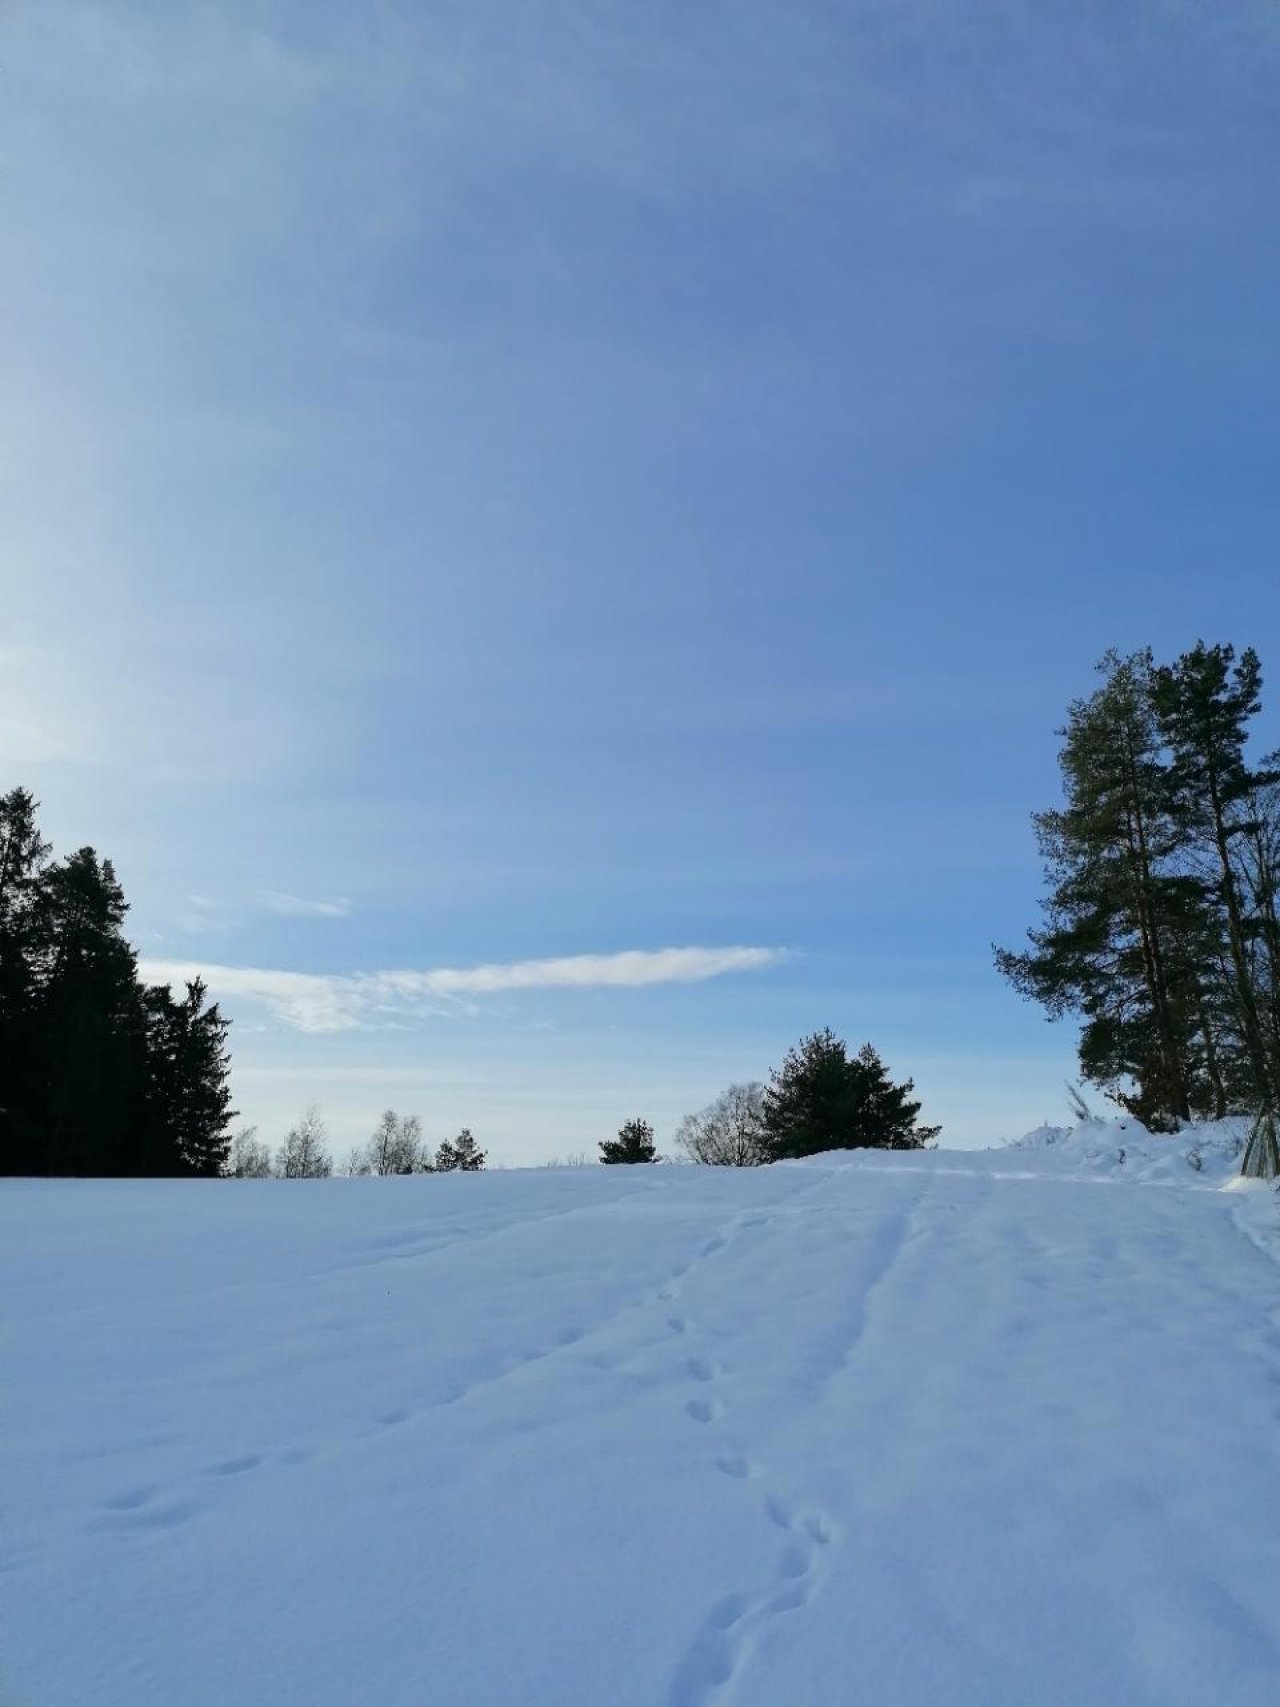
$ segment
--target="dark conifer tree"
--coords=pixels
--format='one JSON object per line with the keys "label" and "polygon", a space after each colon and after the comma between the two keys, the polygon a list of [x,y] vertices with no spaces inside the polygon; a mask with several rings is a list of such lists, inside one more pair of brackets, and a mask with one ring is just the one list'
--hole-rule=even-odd
{"label": "dark conifer tree", "polygon": [[127,907],[112,865],[87,847],[53,865],[35,824],[35,801],[19,788],[0,799],[0,1171],[5,1173],[99,1175],[218,1173],[224,1158],[229,1117],[227,1021],[205,1002],[203,985],[190,986],[185,1001],[175,1002],[167,989],[146,990],[138,983],[136,957],[122,930]]}
{"label": "dark conifer tree", "polygon": [[601,1141],[599,1146],[601,1163],[609,1165],[657,1163],[658,1159],[652,1126],[645,1120],[636,1117],[623,1123],[615,1139]]}
{"label": "dark conifer tree", "polygon": [[1280,1063],[1268,1033],[1268,1004],[1262,986],[1266,960],[1259,962],[1260,920],[1251,915],[1250,898],[1241,867],[1256,820],[1260,789],[1274,778],[1252,771],[1244,755],[1249,723],[1260,709],[1261,669],[1257,653],[1247,648],[1236,662],[1234,647],[1199,644],[1172,664],[1154,671],[1152,697],[1161,732],[1170,754],[1169,781],[1183,855],[1201,882],[1205,910],[1216,913],[1241,1050],[1258,1107],[1280,1110]]}
{"label": "dark conifer tree", "polygon": [[110,861],[101,861],[93,850],[85,847],[47,871],[44,886],[51,950],[35,1013],[37,1094],[43,1106],[45,1165],[40,1171],[56,1174],[117,1174],[178,1172],[176,1149],[168,1144],[163,1157],[146,1155],[143,1137],[149,1126],[147,1099],[149,1074],[143,993],[136,978],[136,956],[121,931],[127,906]]}
{"label": "dark conifer tree", "polygon": [[940,1127],[916,1125],[922,1103],[912,1099],[913,1081],[894,1084],[876,1050],[868,1043],[851,1059],[845,1044],[828,1028],[809,1036],[791,1049],[764,1092],[765,1143],[771,1160],[808,1156],[835,1149],[864,1148],[916,1149],[937,1137]]}
{"label": "dark conifer tree", "polygon": [[1034,818],[1050,884],[1043,928],[1029,932],[1031,949],[1018,954],[997,950],[997,964],[1019,990],[1044,1004],[1053,1018],[1071,1011],[1084,1019],[1079,1054],[1084,1075],[1152,1127],[1176,1127],[1190,1116],[1275,1111],[1280,1100],[1280,764],[1276,755],[1254,768],[1246,754],[1250,723],[1260,709],[1261,671],[1256,653],[1200,643],[1170,666],[1155,665],[1149,653],[1103,659],[1104,687],[1071,707],[1061,758],[1065,807]]}
{"label": "dark conifer tree", "polygon": [[480,1149],[470,1130],[464,1127],[455,1140],[442,1142],[436,1153],[434,1171],[482,1171],[486,1164],[486,1153]]}
{"label": "dark conifer tree", "polygon": [[0,799],[0,1171],[14,1173],[41,1172],[41,1136],[37,1122],[33,1120],[34,1012],[48,941],[47,923],[42,905],[42,878],[48,864],[49,848],[39,834],[35,819],[36,803],[28,791],[16,788]]}
{"label": "dark conifer tree", "polygon": [[1080,1048],[1083,1075],[1116,1095],[1130,1111],[1153,1124],[1184,1121],[1203,1100],[1196,1095],[1214,1058],[1216,1016],[1205,994],[1206,942],[1198,882],[1172,863],[1180,838],[1151,699],[1152,659],[1147,651],[1124,659],[1110,652],[1099,666],[1105,682],[1090,698],[1072,703],[1060,758],[1065,806],[1035,815],[1034,822],[1051,889],[1044,906],[1046,926],[1029,932],[1031,948],[1023,953],[996,950],[997,965],[1019,991],[1041,1002],[1053,1017],[1075,1011],[1085,1018]]}
{"label": "dark conifer tree", "polygon": [[197,1176],[216,1177],[224,1171],[230,1144],[228,1126],[234,1115],[227,1081],[230,1063],[225,1038],[230,1025],[215,1004],[205,1007],[206,988],[202,981],[187,983],[185,999],[175,1002],[168,987],[153,987],[145,992],[144,1003],[147,1024],[148,1090],[147,1162],[177,1166],[148,1168],[144,1171],[180,1171]]}

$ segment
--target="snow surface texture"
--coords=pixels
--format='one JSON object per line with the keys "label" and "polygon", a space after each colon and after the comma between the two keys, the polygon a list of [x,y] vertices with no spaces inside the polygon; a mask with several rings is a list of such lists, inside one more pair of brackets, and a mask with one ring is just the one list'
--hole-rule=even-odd
{"label": "snow surface texture", "polygon": [[8,1707],[686,1707],[963,1707],[1232,1707],[1280,1700],[1280,1352],[1277,1194],[1222,1191],[1238,1132],[1152,1139],[1130,1123],[1045,1133],[995,1153],[852,1154],[758,1170],[643,1168],[308,1182],[7,1183],[0,1193],[0,1277],[6,1322],[0,1349],[0,1700]]}

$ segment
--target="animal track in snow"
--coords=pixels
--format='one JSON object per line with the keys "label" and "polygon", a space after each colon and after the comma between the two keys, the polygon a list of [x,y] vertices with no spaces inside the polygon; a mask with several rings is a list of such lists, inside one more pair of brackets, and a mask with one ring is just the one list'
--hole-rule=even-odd
{"label": "animal track in snow", "polygon": [[247,1454],[227,1460],[212,1466],[206,1471],[207,1475],[223,1478],[239,1476],[260,1467],[265,1460],[258,1454]]}
{"label": "animal track in snow", "polygon": [[687,1415],[699,1423],[708,1424],[716,1420],[724,1411],[724,1406],[717,1400],[694,1399],[687,1402],[684,1407]]}
{"label": "animal track in snow", "polygon": [[761,1467],[751,1460],[741,1454],[723,1454],[716,1460],[717,1468],[725,1475],[735,1479],[744,1480],[754,1479],[763,1473]]}
{"label": "animal track in snow", "polygon": [[745,1593],[736,1592],[727,1596],[715,1605],[707,1616],[707,1624],[718,1630],[728,1630],[740,1621],[750,1608],[750,1599]]}
{"label": "animal track in snow", "polygon": [[772,1619],[803,1608],[810,1600],[814,1586],[814,1556],[811,1549],[795,1544],[784,1551],[777,1566],[782,1585],[754,1598],[744,1591],[735,1591],[721,1597],[712,1606],[673,1675],[666,1699],[666,1707],[710,1707],[749,1658],[756,1641]]}
{"label": "animal track in snow", "polygon": [[103,1502],[105,1509],[116,1512],[130,1512],[145,1506],[159,1490],[151,1485],[124,1491],[107,1499]]}
{"label": "animal track in snow", "polygon": [[104,1502],[104,1508],[108,1515],[100,1526],[119,1531],[175,1528],[197,1514],[198,1508],[192,1501],[180,1500],[160,1505],[152,1503],[160,1490],[155,1488],[144,1489],[140,1488],[121,1493]]}

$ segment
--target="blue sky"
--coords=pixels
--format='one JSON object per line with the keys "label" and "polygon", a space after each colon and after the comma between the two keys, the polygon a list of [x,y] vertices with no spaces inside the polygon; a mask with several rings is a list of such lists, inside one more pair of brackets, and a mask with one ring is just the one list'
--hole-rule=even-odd
{"label": "blue sky", "polygon": [[1033,923],[1041,879],[1027,817],[1056,796],[1054,729],[1107,646],[1175,652],[1201,637],[1251,643],[1279,671],[1280,16],[1270,4],[657,4],[74,4],[10,6],[1,20],[0,783],[33,786],[60,849],[88,841],[116,858],[146,961],[205,967],[234,1024],[237,1105],[273,1139],[314,1100],[343,1150],[387,1103],[417,1111],[437,1139],[467,1122],[509,1163],[587,1147],[642,1112],[663,1136],[732,1079],[763,1077],[798,1036],[823,1025],[876,1045],[956,1143],[1010,1134],[1062,1113],[1074,1042],[1001,986],[989,952]]}

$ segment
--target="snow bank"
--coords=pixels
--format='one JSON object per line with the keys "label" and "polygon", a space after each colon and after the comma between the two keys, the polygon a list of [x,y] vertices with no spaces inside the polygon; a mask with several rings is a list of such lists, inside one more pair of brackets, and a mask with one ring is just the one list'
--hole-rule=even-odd
{"label": "snow bank", "polygon": [[1234,1117],[1218,1122],[1197,1123],[1176,1134],[1151,1133],[1136,1119],[1090,1120],[1071,1127],[1042,1126],[1003,1147],[1016,1152],[1052,1152],[1053,1166],[1062,1171],[1079,1171],[1152,1182],[1185,1183],[1190,1175],[1206,1186],[1220,1184],[1237,1175],[1250,1124],[1247,1117]]}

